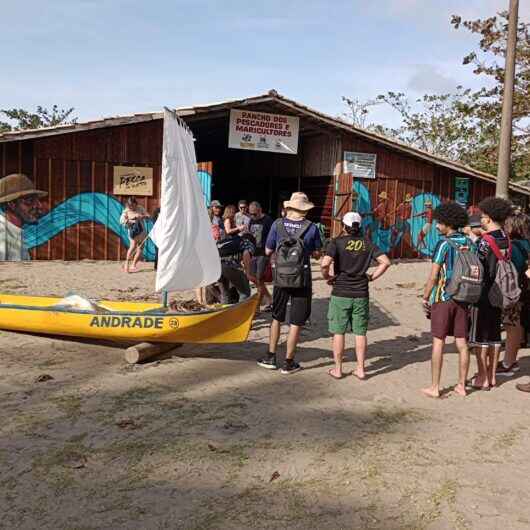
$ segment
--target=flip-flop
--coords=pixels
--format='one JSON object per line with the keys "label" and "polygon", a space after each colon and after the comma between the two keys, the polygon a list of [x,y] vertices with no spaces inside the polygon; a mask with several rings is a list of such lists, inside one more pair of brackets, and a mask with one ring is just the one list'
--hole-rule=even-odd
{"label": "flip-flop", "polygon": [[336,376],[332,374],[332,370],[334,369],[329,369],[331,370],[328,370],[327,374],[331,377],[336,380],[339,380],[344,378],[344,374],[339,377]]}
{"label": "flip-flop", "polygon": [[477,385],[473,384],[473,381],[477,378],[471,378],[473,379],[466,380],[466,386],[468,386],[475,390],[490,391],[491,389],[491,387],[489,386],[485,387],[481,385]]}

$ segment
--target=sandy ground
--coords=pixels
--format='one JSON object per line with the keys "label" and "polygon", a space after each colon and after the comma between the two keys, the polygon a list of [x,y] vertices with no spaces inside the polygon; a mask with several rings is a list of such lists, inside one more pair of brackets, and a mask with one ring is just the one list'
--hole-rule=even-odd
{"label": "sandy ground", "polygon": [[[450,392],[439,402],[422,397],[419,391],[430,379],[428,323],[421,313],[419,294],[429,265],[417,262],[396,264],[373,288],[369,357],[370,378],[363,383],[350,376],[338,382],[325,375],[331,364],[326,321],[328,286],[316,279],[312,325],[303,334],[299,358],[305,369],[289,377],[257,368],[254,360],[266,350],[268,317],[257,319],[248,343],[228,346],[184,346],[161,359],[136,367],[125,366],[122,349],[1,332],[0,337],[0,527],[11,529],[310,529],[530,529],[529,481],[530,465],[529,396],[516,391],[513,378],[491,392],[475,392],[463,400]],[[70,289],[94,297],[141,299],[151,295],[155,277],[150,270],[125,277],[115,263],[42,263],[0,264],[0,292],[65,295]],[[451,344],[445,359],[443,383],[448,387],[456,382],[457,357]],[[521,377],[530,374],[530,359],[523,353]],[[37,382],[45,373],[54,379]]]}

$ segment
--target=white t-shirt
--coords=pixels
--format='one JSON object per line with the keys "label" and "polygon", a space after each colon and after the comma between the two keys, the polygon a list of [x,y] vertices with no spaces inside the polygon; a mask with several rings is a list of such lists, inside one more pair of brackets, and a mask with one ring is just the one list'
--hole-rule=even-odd
{"label": "white t-shirt", "polygon": [[121,216],[120,217],[120,224],[126,226],[130,220],[134,219],[137,215],[145,215],[145,210],[142,206],[138,205],[137,204],[136,210],[132,210],[126,207],[122,212]]}
{"label": "white t-shirt", "polygon": [[244,225],[247,230],[251,220],[250,216],[247,215],[241,212],[237,212],[235,215],[235,220],[236,226],[239,226]]}
{"label": "white t-shirt", "polygon": [[23,235],[23,229],[8,221],[4,214],[0,212],[0,261],[18,261],[31,259],[29,252],[24,242]]}

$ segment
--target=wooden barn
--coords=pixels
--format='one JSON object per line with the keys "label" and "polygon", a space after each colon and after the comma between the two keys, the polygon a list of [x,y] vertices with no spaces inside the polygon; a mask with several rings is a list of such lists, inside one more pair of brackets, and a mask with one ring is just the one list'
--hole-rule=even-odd
{"label": "wooden barn", "polygon": [[[235,203],[240,199],[258,200],[271,215],[277,215],[282,202],[298,189],[306,192],[315,205],[310,218],[325,225],[329,234],[335,234],[340,227],[338,218],[351,208],[361,212],[366,234],[393,257],[409,258],[430,255],[438,238],[432,222],[432,210],[442,201],[455,200],[472,210],[482,198],[495,194],[495,177],[459,164],[437,157],[351,125],[311,109],[271,91],[261,96],[209,105],[177,109],[178,114],[187,122],[195,136],[198,170],[206,202],[216,198],[224,204]],[[48,193],[41,198],[42,210],[39,218],[22,226],[24,243],[32,259],[78,260],[82,259],[117,260],[124,258],[128,239],[124,228],[119,225],[121,205],[126,195],[134,194],[149,213],[159,206],[162,145],[162,113],[136,115],[43,129],[9,132],[0,135],[0,177],[20,172],[28,176],[36,189]],[[513,200],[528,208],[529,189],[512,183]],[[153,249],[150,242],[145,248],[146,259],[152,257]],[[3,234],[5,220],[0,225],[0,250]],[[0,210],[7,206],[0,195]]]}

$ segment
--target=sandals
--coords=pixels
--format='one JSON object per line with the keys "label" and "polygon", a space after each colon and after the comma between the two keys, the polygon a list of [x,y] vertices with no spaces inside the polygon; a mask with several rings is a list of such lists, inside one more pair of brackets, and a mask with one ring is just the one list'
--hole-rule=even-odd
{"label": "sandals", "polygon": [[476,377],[474,377],[466,381],[466,386],[468,386],[476,390],[490,391],[492,387],[490,386],[477,385],[473,383],[476,379]]}

